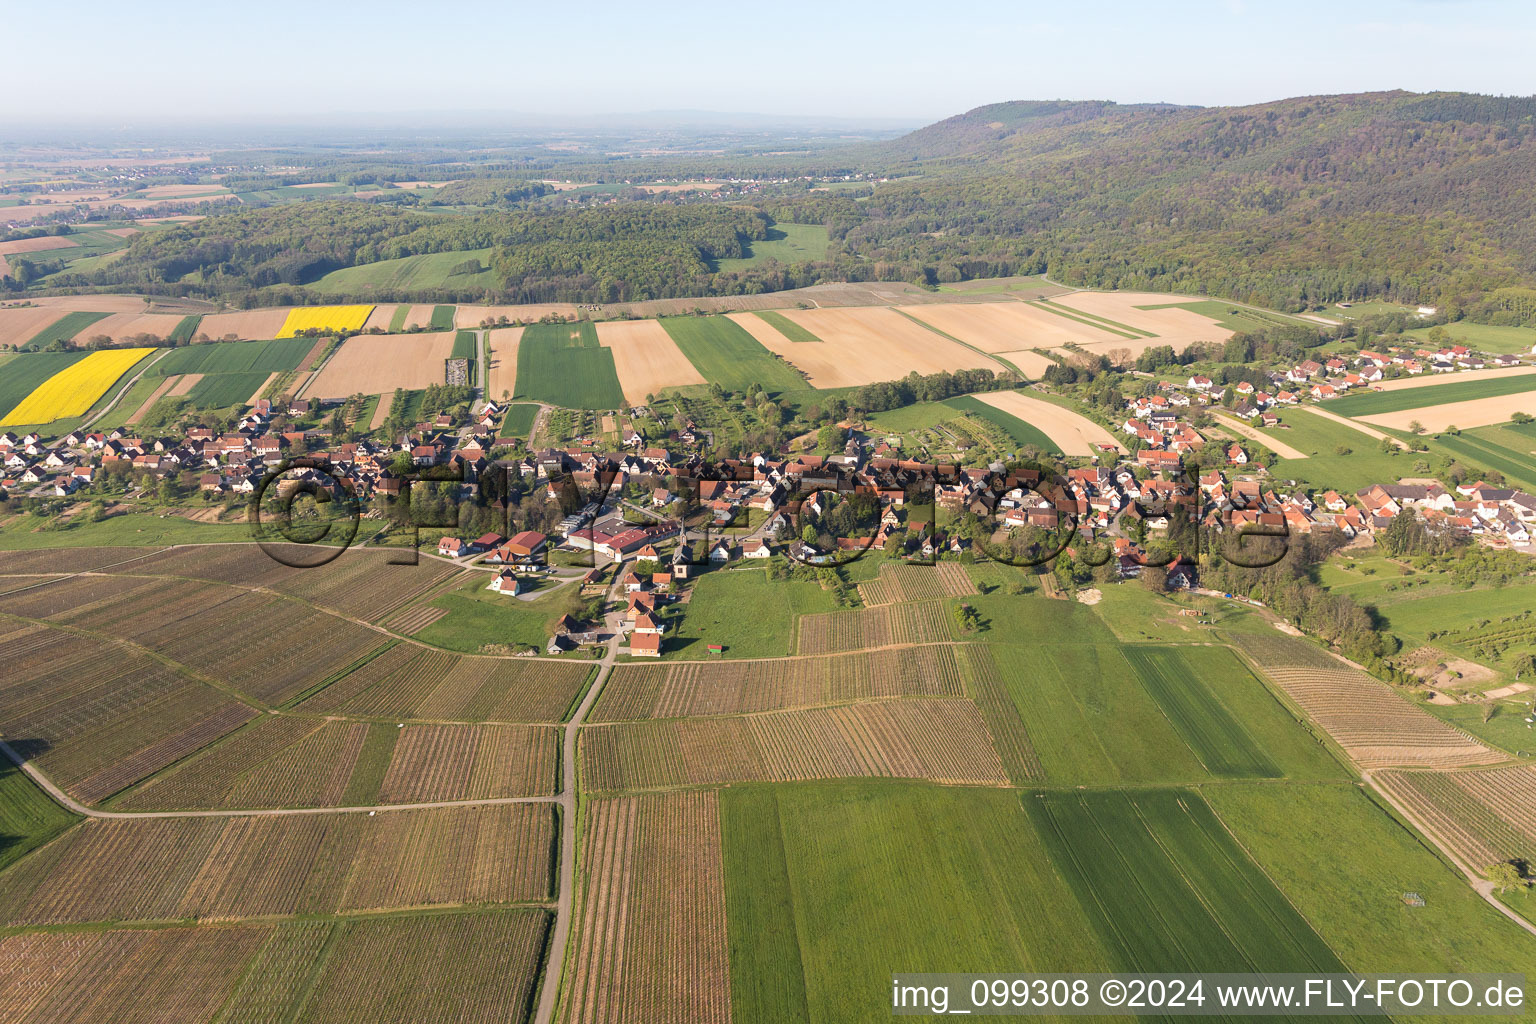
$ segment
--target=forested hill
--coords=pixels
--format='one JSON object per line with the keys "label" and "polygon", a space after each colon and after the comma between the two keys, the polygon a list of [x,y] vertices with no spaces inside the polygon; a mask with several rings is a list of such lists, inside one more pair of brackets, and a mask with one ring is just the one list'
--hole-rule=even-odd
{"label": "forested hill", "polygon": [[847,242],[872,258],[926,260],[941,277],[1048,267],[1053,277],[1086,285],[1203,290],[1291,308],[1342,298],[1386,297],[1448,303],[1495,286],[1536,281],[1536,98],[1502,98],[1449,94],[1378,93],[1293,99],[1243,108],[1007,103],[979,108],[868,150],[863,158],[892,174],[915,174],[874,192],[847,233]]}
{"label": "forested hill", "polygon": [[[1536,309],[1536,179],[1536,99],[1390,92],[1297,98],[1233,109],[1058,101],[1001,103],[978,108],[890,141],[776,156],[752,173],[766,179],[752,196],[629,195],[596,208],[552,205],[525,181],[476,179],[461,189],[523,207],[453,215],[340,200],[220,216],[141,239],[90,278],[57,283],[91,287],[237,296],[241,302],[306,301],[301,289],[326,270],[399,255],[492,247],[498,286],[483,297],[513,301],[600,301],[779,290],[829,280],[902,280],[934,285],[966,279],[1039,272],[1079,285],[1207,293],[1295,311],[1343,299],[1384,298],[1479,312]],[[769,220],[825,225],[831,242],[824,259],[718,267],[764,237]],[[665,171],[654,158],[632,164],[616,158],[605,165],[569,165],[559,176],[604,181]],[[677,162],[675,176],[743,174],[740,153]],[[811,178],[855,172],[888,180],[820,189]],[[443,291],[417,301],[482,298]]]}

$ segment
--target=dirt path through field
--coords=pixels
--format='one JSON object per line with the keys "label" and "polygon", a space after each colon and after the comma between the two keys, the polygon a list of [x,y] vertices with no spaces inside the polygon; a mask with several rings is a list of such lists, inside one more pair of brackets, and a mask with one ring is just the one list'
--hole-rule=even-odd
{"label": "dirt path through field", "polygon": [[[573,898],[576,885],[577,817],[576,812],[576,748],[578,734],[610,675],[617,656],[619,640],[622,634],[617,625],[612,625],[614,632],[608,642],[595,679],[564,729],[562,749],[561,791],[557,798],[561,811],[560,869],[555,925],[551,933],[546,971],[540,985],[535,1024],[552,1024],[559,994],[574,911]],[[620,562],[613,575],[614,581],[605,593],[605,603],[613,602],[628,563]]]}
{"label": "dirt path through field", "polygon": [[1307,406],[1304,411],[1308,413],[1354,429],[1378,440],[1389,440],[1398,448],[1402,450],[1409,450],[1409,446],[1406,442],[1365,425],[1361,422],[1327,411],[1319,406]]}
{"label": "dirt path through field", "polygon": [[185,396],[202,380],[204,375],[199,373],[183,374],[168,393],[171,397]]}
{"label": "dirt path through field", "polygon": [[1262,432],[1229,416],[1213,412],[1213,418],[1222,428],[1263,445],[1282,458],[1291,459],[1307,459],[1309,455],[1282,442],[1270,435]]}

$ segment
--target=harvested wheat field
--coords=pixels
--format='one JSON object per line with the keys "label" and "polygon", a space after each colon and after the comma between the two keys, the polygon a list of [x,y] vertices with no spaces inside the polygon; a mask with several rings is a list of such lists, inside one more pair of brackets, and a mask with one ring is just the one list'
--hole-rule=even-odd
{"label": "harvested wheat field", "polygon": [[1529,413],[1536,404],[1536,393],[1525,392],[1511,395],[1499,396],[1360,417],[1365,422],[1392,429],[1407,430],[1415,420],[1428,432],[1438,432],[1450,427],[1469,428],[1509,422],[1517,412]]}
{"label": "harvested wheat field", "polygon": [[595,326],[600,345],[612,352],[616,369],[626,401],[633,405],[643,404],[649,395],[659,393],[665,388],[708,383],[656,320],[599,323]]}
{"label": "harvested wheat field", "polygon": [[1308,455],[1280,441],[1272,432],[1263,432],[1230,416],[1214,412],[1213,420],[1224,430],[1263,445],[1285,459],[1306,459]]}
{"label": "harvested wheat field", "polygon": [[275,338],[287,318],[288,312],[286,308],[251,310],[233,313],[211,314],[204,317],[198,327],[198,333],[207,335],[210,339],[221,340],[230,337],[242,340],[265,340]]}
{"label": "harvested wheat field", "polygon": [[1038,428],[1059,445],[1065,456],[1089,456],[1099,454],[1101,445],[1108,445],[1121,453],[1126,450],[1107,430],[1080,414],[1045,401],[1016,391],[977,393],[975,398]]}
{"label": "harvested wheat field", "polygon": [[136,227],[122,227],[118,228],[104,229],[104,233],[112,236],[119,237],[130,238],[140,233],[140,230]]}
{"label": "harvested wheat field", "polygon": [[1536,374],[1536,366],[1518,366],[1510,368],[1494,368],[1437,374],[1426,374],[1380,382],[1371,386],[1373,391],[1396,391],[1483,380],[1496,377],[1500,378]]}
{"label": "harvested wheat field", "polygon": [[321,398],[344,398],[353,394],[385,394],[400,388],[416,390],[444,382],[444,362],[452,353],[455,331],[407,335],[358,335],[348,339],[307,387],[306,395]]}
{"label": "harvested wheat field", "polygon": [[388,419],[393,404],[394,392],[388,392],[381,395],[371,418],[368,429],[372,431],[380,429]]}
{"label": "harvested wheat field", "polygon": [[277,372],[273,372],[254,390],[245,403],[248,406],[253,406],[266,390],[281,374]]}
{"label": "harvested wheat field", "polygon": [[186,395],[202,380],[204,375],[199,373],[181,375],[168,393],[172,398]]}
{"label": "harvested wheat field", "polygon": [[1076,322],[1046,310],[1019,302],[992,303],[944,303],[897,307],[902,311],[948,334],[988,352],[997,353],[1035,348],[1046,348],[1073,343],[1112,342],[1125,340],[1110,332]]}
{"label": "harvested wheat field", "polygon": [[395,311],[399,308],[397,304],[382,304],[376,306],[364,325],[364,331],[378,330],[387,332],[390,328]]}
{"label": "harvested wheat field", "polygon": [[1202,301],[1200,297],[1161,293],[1123,292],[1076,292],[1051,298],[1051,302],[1157,335],[1155,344],[1172,346],[1178,352],[1197,342],[1225,342],[1234,332],[1217,324],[1214,320],[1188,310],[1174,308],[1154,309],[1137,308],[1144,306],[1168,306],[1176,303]]}
{"label": "harvested wheat field", "polygon": [[145,312],[149,303],[142,297],[127,295],[78,295],[76,296],[53,296],[37,297],[29,300],[36,305],[52,309],[73,312],[138,313]]}
{"label": "harvested wheat field", "polygon": [[91,325],[80,332],[85,341],[105,334],[115,345],[147,334],[163,340],[169,338],[184,318],[179,314],[115,313]]}
{"label": "harvested wheat field", "polygon": [[455,325],[459,328],[478,328],[487,320],[495,321],[505,316],[509,321],[531,323],[550,317],[574,320],[578,318],[579,307],[573,304],[541,304],[537,305],[458,305],[455,317]]}
{"label": "harvested wheat field", "polygon": [[157,401],[167,393],[175,384],[178,378],[172,376],[164,379],[156,389],[130,417],[125,421],[125,425],[133,425],[139,423]]}
{"label": "harvested wheat field", "polygon": [[[392,329],[424,329],[429,327],[432,315],[435,308],[434,304],[386,304],[376,306],[364,325],[364,330],[377,329],[387,333]],[[397,328],[394,324],[394,319],[401,309],[406,310]]]}
{"label": "harvested wheat field", "polygon": [[1054,366],[1059,365],[1055,359],[1041,353],[1032,351],[1017,351],[997,353],[999,359],[1005,359],[1015,365],[1029,378],[1038,379],[1044,376],[1045,372]]}
{"label": "harvested wheat field", "polygon": [[595,800],[587,807],[584,824],[586,857],[558,1017],[560,1021],[599,1024],[669,1020],[723,1024],[732,1020],[721,825],[716,792],[684,792]]}
{"label": "harvested wheat field", "polygon": [[519,344],[524,328],[520,327],[491,329],[487,334],[488,362],[486,396],[490,401],[500,401],[504,393],[509,396],[516,394],[516,380]]}
{"label": "harvested wheat field", "polygon": [[821,339],[823,343],[791,342],[761,318],[751,314],[727,314],[749,332],[756,340],[807,374],[814,388],[854,386],[900,378],[914,371],[921,374],[985,367],[999,373],[1005,367],[986,356],[935,333],[888,307],[850,307],[842,309],[782,310],[784,316]]}
{"label": "harvested wheat field", "polygon": [[24,345],[40,332],[52,325],[66,315],[64,311],[54,308],[23,307],[0,309],[0,346],[19,346]]}
{"label": "harvested wheat field", "polygon": [[78,247],[78,243],[64,236],[47,235],[39,237],[0,242],[0,255],[11,255]]}

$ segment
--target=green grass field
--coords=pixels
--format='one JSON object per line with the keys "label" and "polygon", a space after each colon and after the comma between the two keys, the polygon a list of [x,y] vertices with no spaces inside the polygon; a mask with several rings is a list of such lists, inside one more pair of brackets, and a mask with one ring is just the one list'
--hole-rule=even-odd
{"label": "green grass field", "polygon": [[1485,469],[1495,470],[1504,475],[1509,485],[1536,492],[1536,430],[1536,423],[1528,424],[1509,423],[1466,430],[1457,435],[1443,433],[1435,436],[1430,447],[1454,454],[1465,463]]}
{"label": "green grass field", "polygon": [[[659,322],[704,378],[728,391],[743,391],[753,382],[770,392],[800,391],[807,388],[807,382],[798,372],[759,343],[744,329],[725,316],[663,318]],[[521,345],[527,346],[527,331]]]}
{"label": "green grass field", "polygon": [[778,311],[759,311],[753,314],[771,326],[791,342],[802,343],[819,343],[823,341],[815,334]]}
{"label": "green grass field", "polygon": [[599,345],[594,327],[589,321],[576,324],[535,324],[526,328],[519,343],[515,398],[530,399],[574,409],[617,409],[625,404],[611,352]]}
{"label": "green grass field", "polygon": [[751,255],[745,258],[717,260],[714,269],[721,272],[737,271],[756,266],[769,260],[774,260],[785,264],[824,260],[830,240],[825,226],[787,223],[778,223],[768,229],[768,239],[753,242],[750,247]]}
{"label": "green grass field", "polygon": [[52,353],[24,353],[16,355],[5,363],[0,374],[0,419],[7,414],[29,394],[50,377],[85,357],[86,352],[56,352]]}
{"label": "green grass field", "polygon": [[1148,646],[1131,646],[1124,654],[1145,687],[1161,708],[1177,732],[1209,772],[1217,777],[1278,777],[1283,773],[1254,737],[1220,699],[1206,679],[1239,679],[1247,673],[1229,650],[1217,647],[1188,648]]}
{"label": "green grass field", "polygon": [[313,338],[292,338],[278,340],[198,344],[175,349],[157,362],[149,371],[150,375],[161,377],[189,373],[213,374],[286,372],[296,369],[316,343]]}
{"label": "green grass field", "polygon": [[47,842],[73,824],[78,818],[54,802],[21,771],[7,759],[0,758],[0,870]]}
{"label": "green grass field", "polygon": [[1060,452],[1060,446],[1039,429],[1013,415],[967,395],[944,400],[943,404],[958,410],[971,413],[1000,427],[1021,446],[1033,446],[1044,452]]}
{"label": "green grass field", "polygon": [[876,1022],[890,1020],[889,992],[891,971],[1087,971],[1108,969],[1111,962],[1072,890],[1053,867],[1015,792],[870,782],[731,787],[720,794],[733,1017],[736,1024]]}
{"label": "green grass field", "polygon": [[118,515],[96,523],[80,522],[53,529],[39,531],[37,527],[44,522],[57,522],[27,516],[17,517],[0,529],[0,550],[31,550],[56,547],[157,546],[180,544],[244,542],[251,540],[250,527],[244,522],[217,524],[198,523],[184,518],[145,512]]}
{"label": "green grass field", "polygon": [[[1308,459],[1278,459],[1270,473],[1278,478],[1302,480],[1318,486],[1336,488],[1342,493],[1351,492],[1375,483],[1393,482],[1403,476],[1413,476],[1413,462],[1426,457],[1394,448],[1389,453],[1381,450],[1381,441],[1343,424],[1331,421],[1300,408],[1288,408],[1279,414],[1284,428],[1260,428],[1260,434],[1310,454]],[[1339,454],[1340,446],[1349,451]]]}
{"label": "green grass field", "polygon": [[516,403],[509,406],[500,429],[503,436],[513,436],[527,439],[537,416],[539,406],[531,403]]}
{"label": "green grass field", "polygon": [[265,372],[244,372],[208,374],[195,384],[188,394],[193,406],[200,409],[223,409],[243,405],[267,379],[269,374]]}
{"label": "green grass field", "polygon": [[411,312],[411,308],[409,304],[400,304],[392,314],[388,329],[390,333],[397,333],[402,331]]}
{"label": "green grass field", "polygon": [[[1526,354],[1536,350],[1536,328],[1478,324],[1461,321],[1443,326],[1450,344],[1464,344],[1479,351],[1497,354]],[[1414,338],[1420,344],[1429,344],[1427,336],[1433,328],[1417,328],[1404,332],[1405,336]]]}
{"label": "green grass field", "polygon": [[1374,415],[1536,391],[1536,374],[1501,376],[1496,373],[1469,380],[1453,380],[1427,387],[1349,395],[1329,401],[1329,411],[1348,416]]}
{"label": "green grass field", "polygon": [[454,329],[455,321],[454,315],[456,307],[451,305],[435,305],[429,321],[428,328],[433,331],[445,331]]}
{"label": "green grass field", "polygon": [[1342,972],[1345,968],[1325,942],[1233,840],[1204,800],[1193,791],[1156,790],[1140,792],[1045,792],[1024,794],[1023,804],[1050,852],[1051,860],[1071,885],[1118,969],[1152,971],[1296,971]]}
{"label": "green grass field", "polygon": [[477,654],[486,643],[531,646],[542,652],[549,638],[548,625],[554,614],[554,604],[548,601],[523,601],[485,589],[493,577],[488,573],[478,573],[466,583],[433,599],[430,605],[448,609],[448,614],[415,634],[416,639],[452,650]]}
{"label": "green grass field", "polygon": [[[1241,844],[1347,965],[1356,972],[1451,971],[1527,971],[1536,960],[1536,940],[1483,902],[1464,879],[1354,785],[1299,786],[1252,783],[1203,787],[1202,792]],[[1426,905],[1412,908],[1402,901],[1405,893],[1420,893]]]}
{"label": "green grass field", "polygon": [[55,341],[69,341],[91,325],[107,317],[109,313],[77,312],[69,312],[35,335],[20,347],[24,350],[41,350]]}
{"label": "green grass field", "polygon": [[716,657],[708,652],[707,644],[724,644],[726,658],[758,658],[781,657],[793,654],[796,615],[838,610],[832,596],[817,583],[797,581],[770,581],[765,570],[734,569],[709,571],[698,579],[677,631],[669,637],[664,657],[695,660]]}
{"label": "green grass field", "polygon": [[469,381],[473,386],[477,373],[478,351],[477,332],[472,330],[458,330],[455,336],[454,345],[449,358],[463,358],[469,360]]}
{"label": "green grass field", "polygon": [[182,318],[170,334],[167,340],[174,343],[185,344],[190,343],[195,336],[202,319],[201,315],[190,315]]}
{"label": "green grass field", "polygon": [[[386,293],[391,295],[442,288],[482,288],[495,286],[495,275],[489,268],[491,248],[415,255],[339,269],[326,274],[306,287],[323,294],[367,295],[373,293]],[[476,261],[481,269],[473,273],[452,273],[455,269],[471,260]]]}

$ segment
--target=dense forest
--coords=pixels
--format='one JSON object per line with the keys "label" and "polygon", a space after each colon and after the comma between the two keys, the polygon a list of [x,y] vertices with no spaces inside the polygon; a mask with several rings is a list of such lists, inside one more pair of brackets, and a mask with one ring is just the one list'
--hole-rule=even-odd
{"label": "dense forest", "polygon": [[[179,292],[269,301],[260,289],[298,289],[328,270],[409,254],[495,247],[493,295],[422,297],[522,301],[604,301],[781,290],[824,281],[892,280],[928,284],[1038,271],[1074,285],[1207,293],[1289,310],[1374,298],[1431,303],[1498,323],[1536,323],[1536,99],[1444,94],[1377,93],[1291,99],[1237,109],[1083,102],[1003,103],[979,108],[893,140],[779,155],[748,154],[565,164],[559,176],[586,181],[645,180],[644,175],[779,175],[755,195],[718,199],[705,194],[607,197],[591,205],[550,195],[527,165],[480,171],[446,191],[401,201],[322,200],[222,215],[137,240],[123,256],[85,278],[51,280],[50,285]],[[720,272],[715,261],[743,255],[774,221],[824,225],[831,241],[825,259]],[[377,166],[354,160],[291,176],[333,175],[352,182],[399,179],[421,165]],[[813,177],[838,174],[884,177],[830,191],[814,187]]]}

